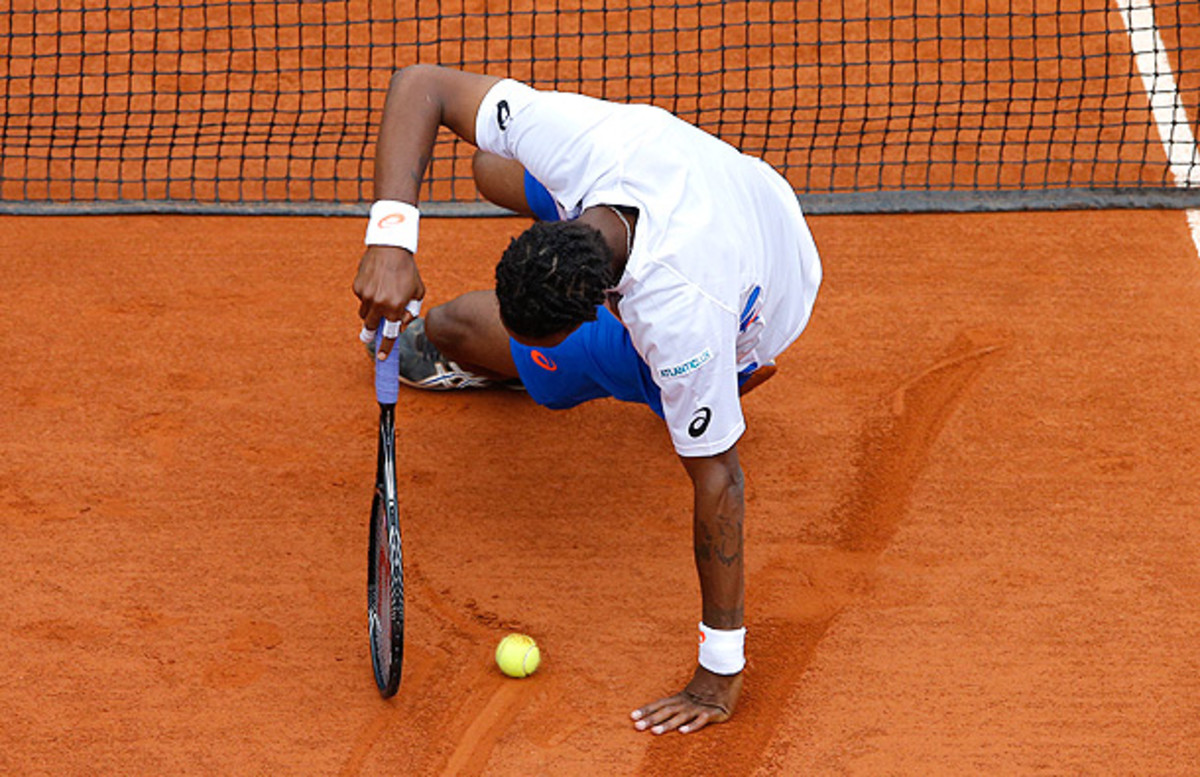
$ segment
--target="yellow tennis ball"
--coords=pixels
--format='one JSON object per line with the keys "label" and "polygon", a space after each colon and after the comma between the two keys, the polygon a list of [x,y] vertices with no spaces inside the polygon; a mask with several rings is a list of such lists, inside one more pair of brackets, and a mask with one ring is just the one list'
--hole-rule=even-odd
{"label": "yellow tennis ball", "polygon": [[538,667],[540,663],[540,651],[535,641],[530,637],[524,634],[512,633],[504,637],[497,646],[495,654],[496,663],[504,674],[516,678],[521,678],[531,675]]}

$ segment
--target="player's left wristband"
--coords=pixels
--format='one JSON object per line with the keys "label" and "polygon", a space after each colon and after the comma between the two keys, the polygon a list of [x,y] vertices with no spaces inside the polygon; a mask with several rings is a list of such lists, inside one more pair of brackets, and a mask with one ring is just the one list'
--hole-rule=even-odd
{"label": "player's left wristband", "polygon": [[371,206],[369,220],[364,241],[366,245],[381,245],[403,248],[415,255],[417,251],[420,213],[416,207],[408,203],[391,200],[378,200]]}
{"label": "player's left wristband", "polygon": [[744,627],[732,630],[713,629],[700,621],[699,626],[699,662],[702,667],[716,674],[723,675],[735,675],[742,671],[745,665],[744,644],[746,631]]}

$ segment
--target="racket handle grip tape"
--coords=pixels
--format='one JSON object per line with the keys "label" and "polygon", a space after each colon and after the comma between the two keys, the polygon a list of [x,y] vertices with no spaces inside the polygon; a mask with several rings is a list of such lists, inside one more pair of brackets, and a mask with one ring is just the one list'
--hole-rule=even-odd
{"label": "racket handle grip tape", "polygon": [[[382,361],[375,359],[375,385],[377,401],[381,404],[395,404],[397,400],[399,383],[398,378],[398,366],[399,360],[398,349],[393,347],[386,360]],[[377,333],[375,341],[377,352],[382,340],[382,326]]]}
{"label": "racket handle grip tape", "polygon": [[[393,347],[385,361],[375,360],[375,384],[377,401],[381,404],[395,404],[398,397],[398,364],[399,360],[397,348]],[[415,317],[419,316],[421,300],[411,300],[406,306],[407,311]],[[381,325],[375,333],[376,354],[383,338],[383,329]]]}

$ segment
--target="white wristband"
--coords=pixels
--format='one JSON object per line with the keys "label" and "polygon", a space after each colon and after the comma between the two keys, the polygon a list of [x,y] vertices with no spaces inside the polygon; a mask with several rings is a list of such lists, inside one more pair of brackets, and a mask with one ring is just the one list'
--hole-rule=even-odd
{"label": "white wristband", "polygon": [[415,255],[417,250],[418,238],[419,210],[414,206],[404,202],[388,200],[378,200],[371,206],[368,226],[364,243],[368,245],[383,245],[403,248]]}
{"label": "white wristband", "polygon": [[699,665],[716,674],[725,675],[734,675],[742,671],[745,665],[744,644],[746,629],[723,630],[713,629],[700,621],[699,626]]}

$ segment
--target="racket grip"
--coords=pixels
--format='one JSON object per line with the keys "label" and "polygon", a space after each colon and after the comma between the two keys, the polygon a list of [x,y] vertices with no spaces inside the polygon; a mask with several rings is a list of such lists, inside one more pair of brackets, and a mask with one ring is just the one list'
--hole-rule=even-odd
{"label": "racket grip", "polygon": [[[394,346],[385,361],[375,360],[375,384],[377,401],[381,404],[395,404],[397,400],[399,383],[398,376],[399,349]],[[375,335],[376,353],[381,345],[383,328],[381,326]]]}

